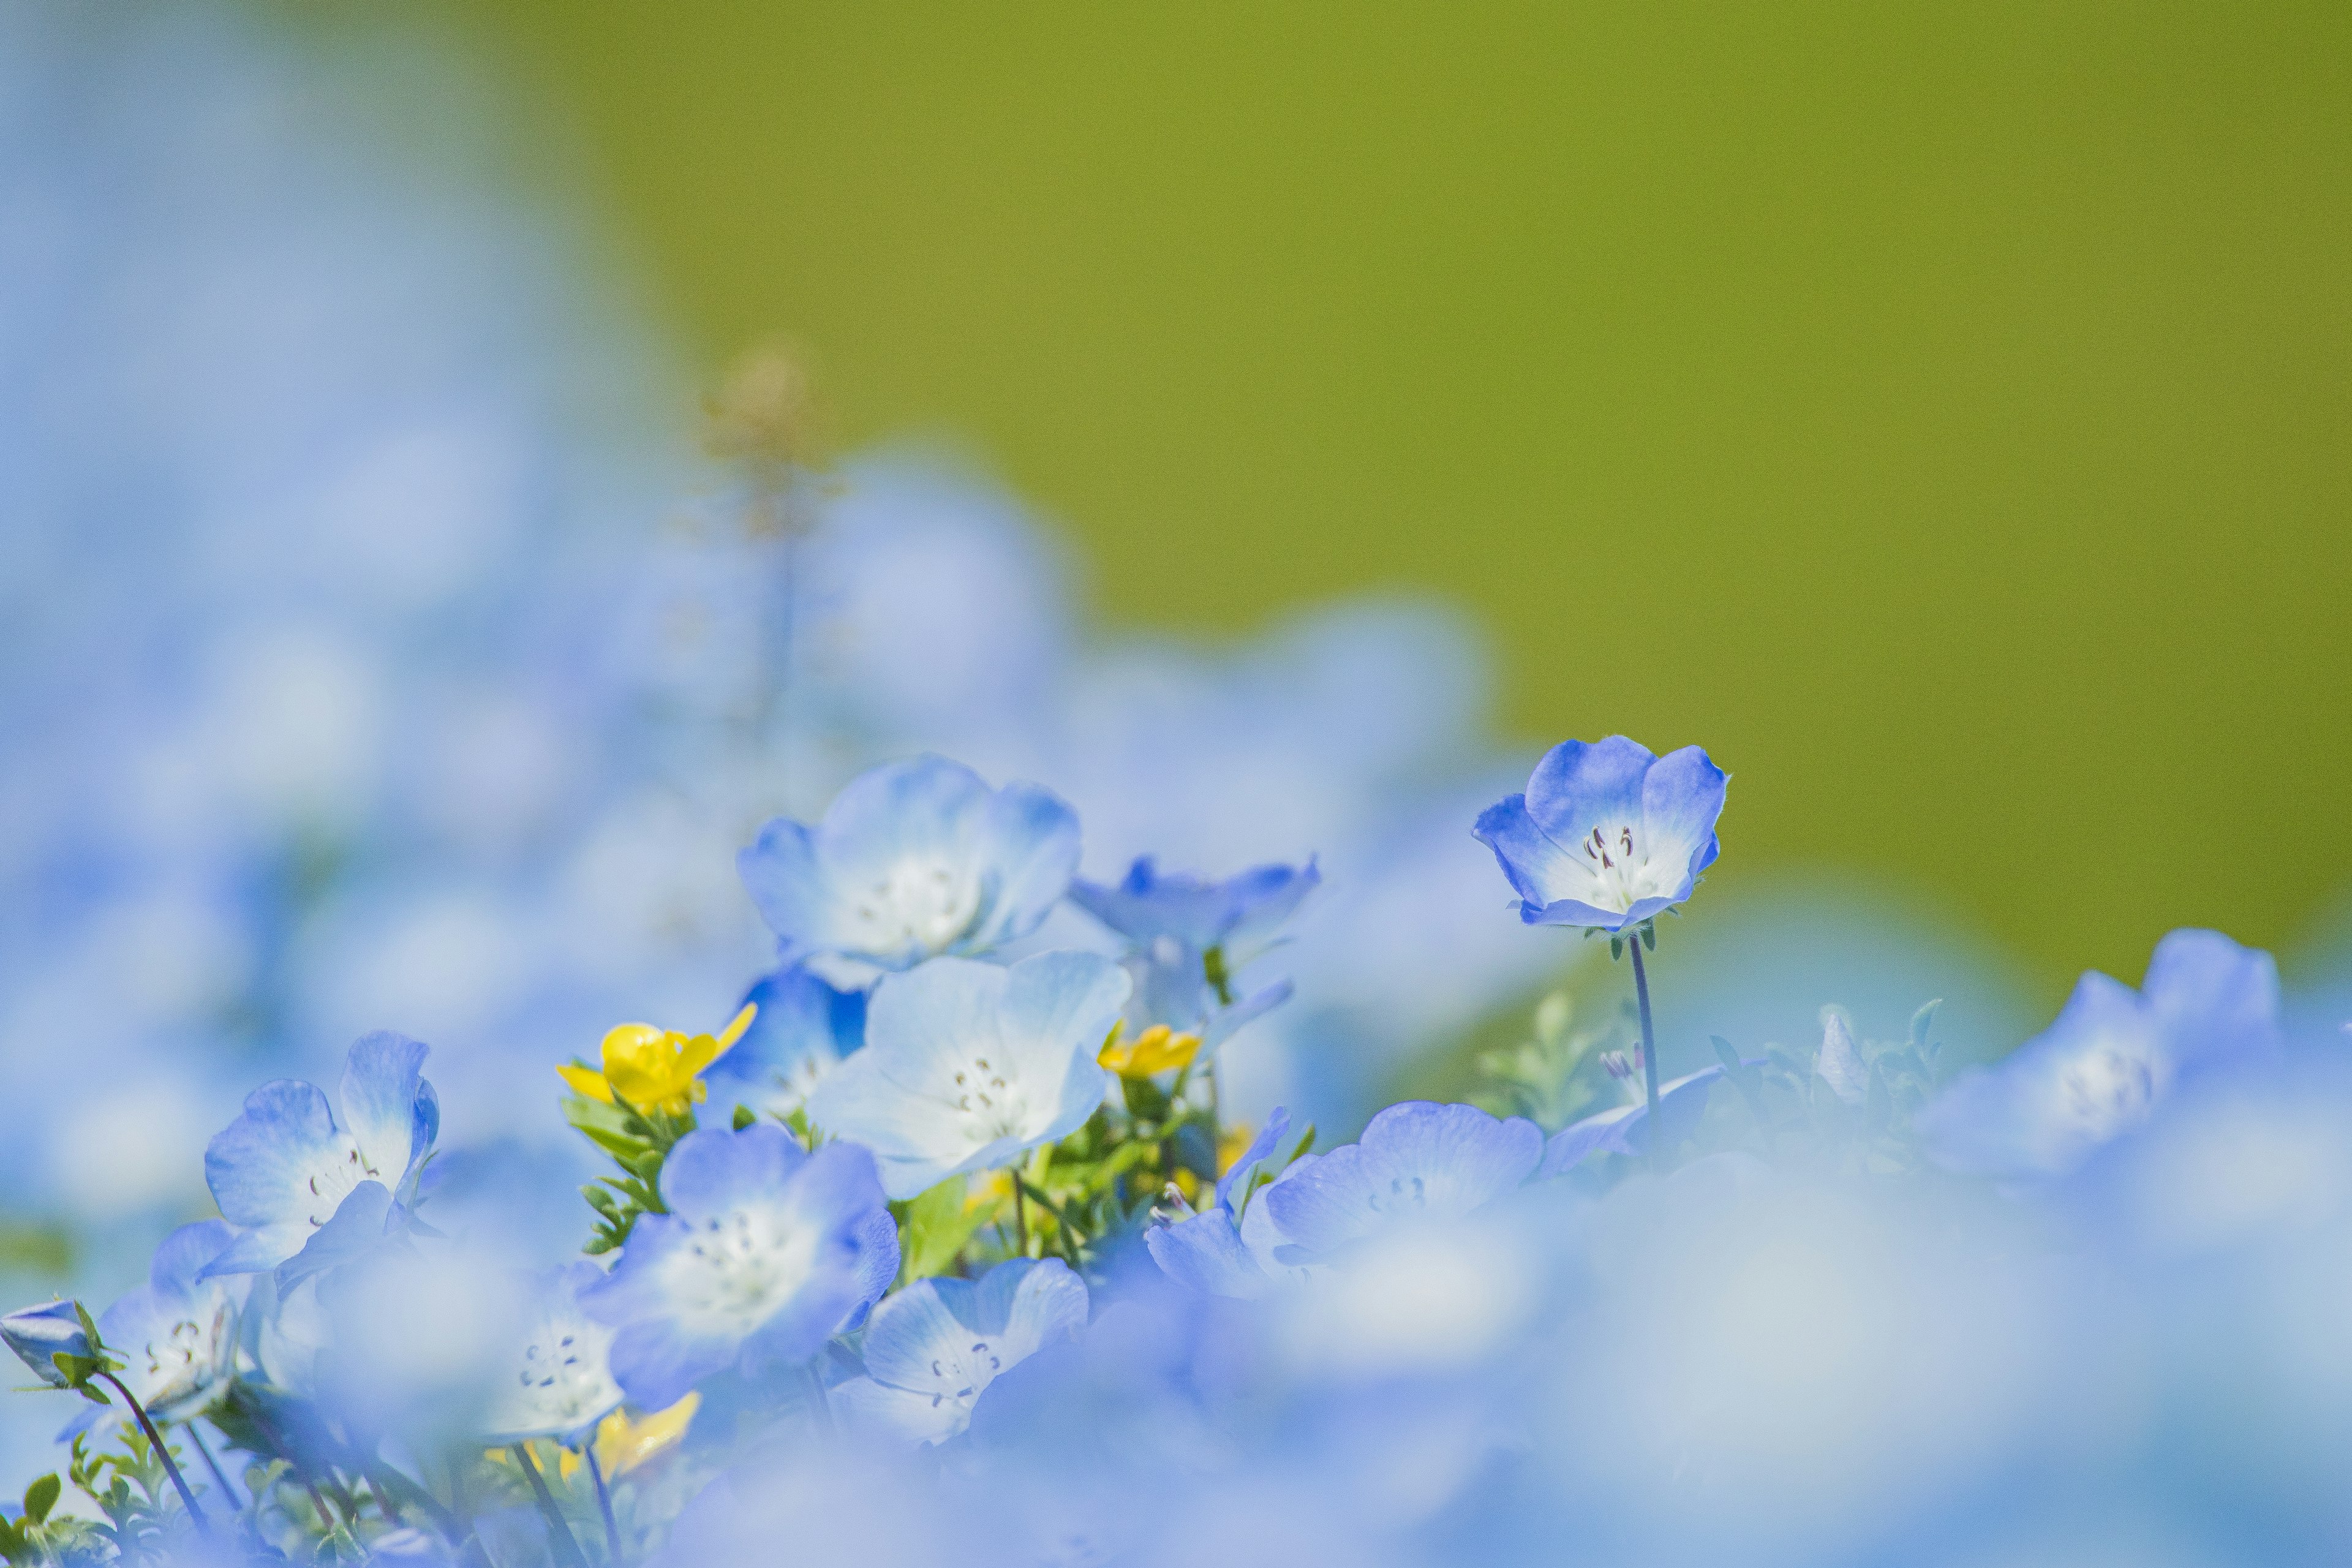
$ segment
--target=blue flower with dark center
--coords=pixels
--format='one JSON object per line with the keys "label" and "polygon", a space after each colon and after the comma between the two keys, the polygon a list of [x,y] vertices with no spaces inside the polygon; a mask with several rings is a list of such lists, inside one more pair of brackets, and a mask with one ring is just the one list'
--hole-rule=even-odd
{"label": "blue flower with dark center", "polygon": [[1479,815],[1474,831],[1491,849],[1519,898],[1525,923],[1583,926],[1613,932],[1640,924],[1687,899],[1719,851],[1715,826],[1725,803],[1727,776],[1696,745],[1660,757],[1620,735],[1593,743],[1565,741],[1538,762],[1524,794],[1510,796]]}

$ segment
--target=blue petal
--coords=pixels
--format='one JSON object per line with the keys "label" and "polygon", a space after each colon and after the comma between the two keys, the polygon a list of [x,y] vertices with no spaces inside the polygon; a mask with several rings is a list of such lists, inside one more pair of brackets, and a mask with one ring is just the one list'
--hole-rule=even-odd
{"label": "blue petal", "polygon": [[397,1189],[429,1150],[437,1124],[437,1100],[426,1101],[420,1071],[428,1049],[424,1044],[397,1033],[380,1031],[364,1036],[351,1047],[339,1094],[344,1127],[357,1143],[365,1165],[390,1187]]}
{"label": "blue petal", "polygon": [[825,880],[817,865],[812,833],[800,823],[780,818],[765,824],[752,845],[737,853],[738,875],[765,922],[779,938],[787,959],[824,947],[830,929],[830,901]]}
{"label": "blue petal", "polygon": [[1052,793],[1035,785],[1013,782],[991,799],[978,847],[993,889],[988,913],[957,951],[979,952],[1033,932],[1069,889],[1081,856],[1080,826],[1075,811]]}
{"label": "blue petal", "polygon": [[1238,1235],[1229,1211],[1220,1205],[1173,1225],[1147,1230],[1144,1238],[1147,1248],[1162,1271],[1179,1283],[1206,1294],[1249,1299],[1264,1294],[1271,1283]]}
{"label": "blue petal", "polygon": [[761,1113],[788,1112],[799,1106],[802,1086],[863,1045],[866,999],[864,992],[838,990],[803,967],[784,967],[761,979],[743,998],[758,1009],[746,1034],[703,1075],[717,1106],[740,1102]]}
{"label": "blue petal", "polygon": [[1522,900],[1524,910],[1539,910],[1555,902],[1556,871],[1566,863],[1568,851],[1541,829],[1528,813],[1524,795],[1514,795],[1482,812],[1474,826],[1474,835],[1489,847],[1509,883]]}
{"label": "blue petal", "polygon": [[176,1227],[158,1247],[151,1261],[149,1282],[160,1297],[186,1297],[194,1291],[206,1265],[220,1255],[234,1242],[236,1232],[221,1220],[207,1220]]}
{"label": "blue petal", "polygon": [[309,1236],[298,1254],[277,1267],[277,1280],[280,1293],[290,1290],[305,1278],[369,1257],[402,1218],[389,1188],[373,1180],[360,1183],[346,1194],[331,1218]]}
{"label": "blue petal", "polygon": [[897,1222],[887,1207],[877,1207],[856,1228],[856,1237],[860,1254],[857,1273],[858,1301],[836,1330],[838,1333],[852,1332],[865,1322],[869,1310],[887,1292],[901,1268],[902,1255]]}
{"label": "blue petal", "polygon": [[1687,897],[1692,880],[1715,861],[1720,849],[1714,828],[1725,804],[1728,777],[1695,744],[1669,753],[1653,764],[1642,785],[1642,823],[1650,842],[1647,853],[1657,861],[1681,861],[1688,868],[1680,896]]}
{"label": "blue petal", "polygon": [[1269,1114],[1264,1126],[1238,1158],[1215,1184],[1215,1202],[1220,1206],[1230,1213],[1235,1206],[1234,1195],[1255,1173],[1258,1166],[1273,1155],[1288,1132],[1290,1119],[1286,1108],[1276,1107]]}
{"label": "blue petal", "polygon": [[233,1224],[246,1227],[309,1224],[310,1205],[318,1201],[308,1186],[314,1173],[341,1160],[347,1149],[324,1093],[301,1080],[281,1079],[266,1084],[248,1096],[239,1118],[210,1141],[205,1155],[206,1180],[222,1215]]}
{"label": "blue petal", "polygon": [[2175,1063],[2184,1068],[2219,1061],[2274,1058],[2283,1048],[2279,979],[2275,963],[2269,953],[2242,946],[2216,931],[2184,928],[2164,936],[2154,952],[2142,987],[2142,999],[2151,1018],[2165,1034]]}
{"label": "blue petal", "polygon": [[[1538,1175],[1546,1178],[1561,1175],[1595,1152],[1606,1152],[1638,1157],[1649,1152],[1651,1138],[1647,1104],[1640,1103],[1595,1114],[1569,1126],[1548,1141]],[[1670,1149],[1693,1134],[1722,1068],[1715,1065],[1661,1085],[1657,1131]]]}
{"label": "blue petal", "polygon": [[658,1180],[663,1199],[674,1215],[697,1222],[719,1215],[746,1202],[772,1196],[810,1157],[796,1139],[782,1127],[759,1121],[740,1130],[702,1129],[680,1138],[665,1162]]}
{"label": "blue petal", "polygon": [[868,1373],[885,1384],[929,1394],[956,1395],[961,1378],[950,1375],[950,1369],[959,1367],[977,1328],[958,1317],[946,1297],[949,1290],[968,1296],[971,1289],[968,1281],[928,1279],[916,1281],[883,1300],[868,1321],[863,1349]]}
{"label": "blue petal", "polygon": [[633,1403],[644,1410],[663,1410],[681,1400],[698,1382],[733,1364],[740,1348],[733,1341],[689,1335],[674,1319],[657,1318],[637,1321],[617,1331],[609,1354],[614,1378]]}
{"label": "blue petal", "polygon": [[1533,1122],[1518,1117],[1499,1120],[1475,1106],[1408,1101],[1384,1109],[1370,1121],[1360,1142],[1367,1155],[1366,1174],[1376,1184],[1385,1183],[1391,1194],[1418,1193],[1420,1205],[1437,1213],[1465,1214],[1520,1185],[1536,1169],[1543,1153],[1543,1133]]}
{"label": "blue petal", "polygon": [[1525,798],[1528,816],[1561,847],[1579,843],[1597,827],[1642,821],[1644,781],[1655,760],[1652,752],[1625,737],[1614,736],[1589,744],[1570,740],[1555,747],[1540,760],[1531,776]]}

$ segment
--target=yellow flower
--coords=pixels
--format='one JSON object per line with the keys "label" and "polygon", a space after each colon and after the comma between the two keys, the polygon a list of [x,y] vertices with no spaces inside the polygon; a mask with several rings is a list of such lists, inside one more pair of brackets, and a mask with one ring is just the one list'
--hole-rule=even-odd
{"label": "yellow flower", "polygon": [[982,1173],[980,1180],[968,1185],[962,1211],[968,1215],[985,1209],[993,1210],[1010,1203],[1013,1194],[1013,1176],[1010,1171],[995,1170]]}
{"label": "yellow flower", "polygon": [[666,1031],[650,1025],[626,1024],[610,1030],[602,1042],[602,1073],[575,1063],[557,1068],[561,1077],[578,1093],[606,1103],[620,1102],[638,1110],[658,1110],[678,1116],[706,1098],[708,1090],[698,1076],[742,1037],[756,1012],[756,1005],[747,1004],[718,1037]]}
{"label": "yellow flower", "polygon": [[[681,1441],[699,1405],[699,1393],[690,1391],[678,1402],[660,1412],[633,1422],[624,1410],[615,1410],[600,1422],[594,1441],[595,1457],[609,1480],[656,1458]],[[567,1479],[581,1463],[577,1455],[566,1449],[561,1458],[562,1472]]]}
{"label": "yellow flower", "polygon": [[1202,1043],[1200,1035],[1173,1033],[1167,1025],[1156,1025],[1131,1037],[1122,1026],[1098,1054],[1098,1064],[1128,1078],[1146,1078],[1191,1064]]}

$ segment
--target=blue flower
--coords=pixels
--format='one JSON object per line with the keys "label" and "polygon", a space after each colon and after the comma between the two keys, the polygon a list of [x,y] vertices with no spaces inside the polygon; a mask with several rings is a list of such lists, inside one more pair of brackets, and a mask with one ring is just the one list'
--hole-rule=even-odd
{"label": "blue flower", "polygon": [[1577,925],[1618,932],[1686,900],[1719,849],[1714,826],[1725,803],[1727,776],[1696,745],[1659,757],[1622,735],[1589,744],[1570,740],[1554,748],[1537,764],[1525,794],[1512,795],[1480,814],[1474,831],[1492,850],[1520,900],[1525,923]]}
{"label": "blue flower", "polygon": [[613,1375],[630,1400],[647,1409],[667,1408],[705,1377],[742,1361],[749,1368],[802,1361],[813,1353],[897,1272],[897,1240],[868,1152],[854,1144],[834,1142],[810,1154],[782,1128],[762,1122],[739,1131],[701,1130],[687,1135],[673,1148],[659,1177],[667,1213],[639,1217],[611,1275],[582,1291],[581,1301],[595,1318],[617,1330],[610,1352]]}
{"label": "blue flower", "polygon": [[1254,945],[1268,937],[1319,883],[1319,872],[1312,858],[1302,868],[1278,864],[1260,865],[1221,881],[1159,872],[1153,856],[1134,859],[1124,879],[1111,887],[1079,879],[1071,884],[1070,900],[1136,946],[1146,946],[1168,937],[1197,952]]}
{"label": "blue flower", "polygon": [[782,818],[770,822],[738,860],[742,881],[791,961],[830,954],[887,971],[905,970],[937,954],[981,954],[1033,931],[1066,891],[1080,853],[1078,822],[1067,805],[1039,786],[1015,783],[994,792],[968,767],[929,754],[862,773],[841,792],[814,827]]}
{"label": "blue flower", "polygon": [[742,1105],[761,1115],[785,1119],[801,1108],[814,1087],[838,1062],[863,1046],[866,999],[864,992],[839,990],[803,968],[790,965],[762,978],[744,998],[758,1008],[748,1032],[702,1076],[714,1106]]}
{"label": "blue flower", "polygon": [[1465,1215],[1520,1186],[1543,1160],[1545,1137],[1535,1123],[1520,1118],[1500,1120],[1469,1105],[1409,1101],[1388,1107],[1371,1118],[1358,1143],[1341,1146],[1265,1190],[1262,1199],[1285,1241],[1275,1256],[1285,1264],[1322,1260],[1398,1223]]}
{"label": "blue flower", "polygon": [[567,1442],[583,1439],[593,1425],[623,1403],[624,1395],[614,1375],[610,1357],[615,1329],[589,1313],[581,1295],[605,1278],[594,1263],[578,1261],[540,1272],[531,1280],[527,1333],[491,1394],[486,1433],[499,1441],[550,1436]]}
{"label": "blue flower", "polygon": [[2274,1058],[2281,1049],[2279,979],[2272,957],[2210,931],[2180,930],[2159,941],[2139,992],[2097,972],[2085,973],[2053,1026],[2000,1062],[1959,1078],[1919,1112],[1914,1122],[1938,1162],[1956,1171],[2015,1177],[2066,1174],[2095,1150],[2142,1123],[2181,1081],[2205,1070]]}
{"label": "blue flower", "polygon": [[420,1072],[428,1047],[402,1035],[378,1031],[352,1046],[339,1092],[340,1121],[324,1092],[306,1081],[279,1079],[250,1094],[238,1119],[210,1142],[205,1155],[206,1179],[222,1215],[240,1231],[232,1245],[203,1268],[206,1276],[268,1270],[298,1256],[347,1202],[356,1199],[376,1223],[413,1200],[416,1177],[436,1138],[439,1121],[438,1098]]}
{"label": "blue flower", "polygon": [[[1649,1151],[1653,1133],[1646,1100],[1639,1100],[1589,1116],[1554,1134],[1546,1143],[1538,1175],[1546,1178],[1563,1174],[1597,1152],[1608,1152],[1637,1158]],[[1694,1131],[1715,1084],[1725,1070],[1717,1064],[1669,1081],[1660,1087],[1657,1128],[1668,1148],[1680,1142]]]}
{"label": "blue flower", "polygon": [[[1147,1231],[1144,1239],[1151,1258],[1170,1278],[1208,1294],[1250,1299],[1265,1293],[1281,1269],[1273,1254],[1285,1242],[1271,1222],[1265,1202],[1251,1203],[1257,1191],[1256,1176],[1276,1155],[1291,1125],[1287,1110],[1276,1107],[1256,1136],[1216,1184],[1213,1203],[1200,1213]],[[1313,1164],[1316,1157],[1306,1154],[1276,1179],[1284,1180]]]}
{"label": "blue flower", "polygon": [[1029,1150],[1074,1132],[1106,1098],[1111,1078],[1096,1059],[1128,996],[1129,982],[1118,965],[1096,954],[1057,951],[1004,968],[961,959],[939,959],[880,983],[868,1008],[866,1046],[824,1078],[808,1100],[808,1115],[822,1131],[872,1149],[885,1189],[894,1200],[912,1197],[951,1175],[1009,1165]]}
{"label": "blue flower", "polygon": [[59,1389],[71,1385],[52,1358],[59,1354],[89,1358],[98,1353],[84,1323],[79,1304],[71,1300],[60,1300],[0,1316],[0,1339],[45,1382]]}
{"label": "blue flower", "polygon": [[[158,1425],[168,1425],[202,1416],[228,1389],[236,1372],[244,1282],[202,1276],[202,1269],[231,1243],[235,1234],[228,1225],[215,1219],[182,1226],[173,1231],[152,1256],[148,1281],[114,1302],[97,1320],[109,1355],[122,1363],[121,1381]],[[60,1441],[128,1414],[116,1406],[92,1407],[80,1413],[60,1435]]]}
{"label": "blue flower", "polygon": [[963,1432],[975,1403],[998,1375],[1055,1341],[1075,1337],[1086,1325],[1090,1300],[1085,1284],[1059,1259],[1019,1259],[998,1264],[976,1280],[926,1278],[883,1300],[866,1326],[863,1346],[866,1372],[832,1390],[834,1406],[853,1427],[910,1442],[939,1444]]}

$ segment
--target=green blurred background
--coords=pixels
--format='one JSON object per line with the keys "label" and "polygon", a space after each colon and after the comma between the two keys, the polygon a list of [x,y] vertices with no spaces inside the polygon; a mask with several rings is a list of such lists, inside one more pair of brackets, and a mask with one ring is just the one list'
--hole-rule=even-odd
{"label": "green blurred background", "polygon": [[2347,416],[2352,411],[2352,7],[2081,5],[898,5],[449,0],[445,12],[615,220],[661,310],[706,365],[778,329],[814,349],[843,437],[951,432],[1084,541],[1115,622],[1246,629],[1289,604],[1369,586],[1432,588],[1475,607],[1503,649],[1503,720],[1528,741],[1626,731],[1661,749],[1698,740],[1736,773],[1724,869],[1827,865],[1939,900],[2011,943],[2051,993],[2085,963],[2137,978],[2155,934],[2187,922],[2286,944],[2352,879]]}

